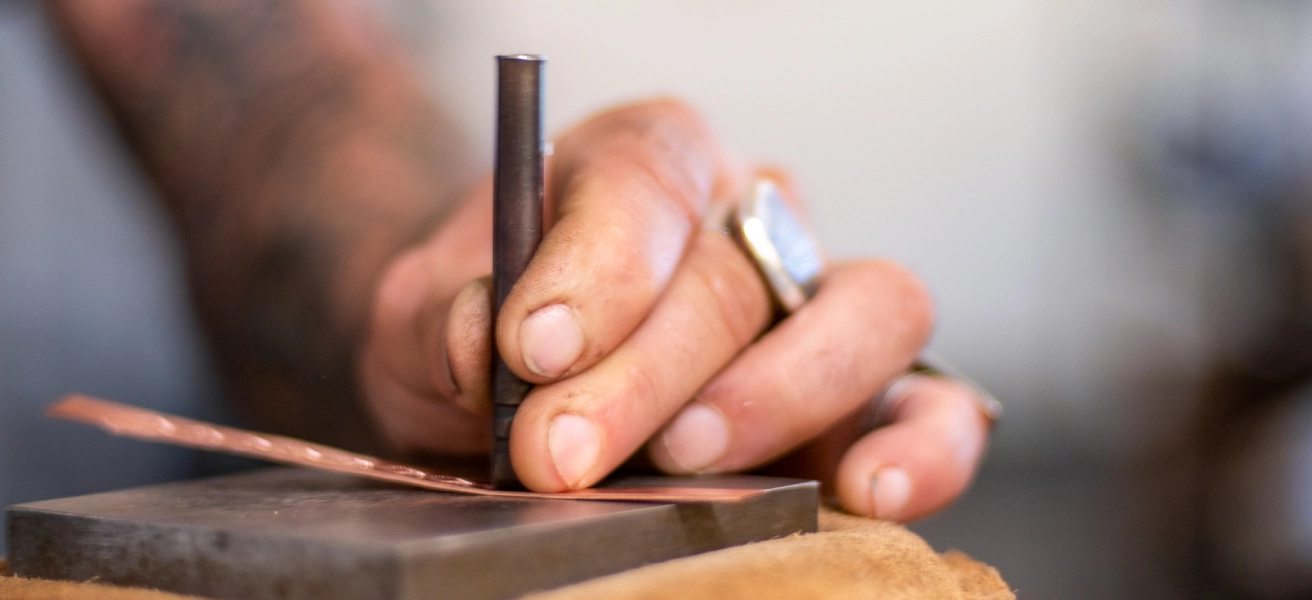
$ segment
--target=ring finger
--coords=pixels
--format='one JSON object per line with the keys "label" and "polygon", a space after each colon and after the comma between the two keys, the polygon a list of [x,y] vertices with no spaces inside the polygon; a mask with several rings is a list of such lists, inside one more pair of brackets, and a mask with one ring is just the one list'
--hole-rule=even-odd
{"label": "ring finger", "polygon": [[760,466],[813,438],[851,412],[911,364],[928,335],[932,318],[928,296],[917,279],[901,267],[882,261],[864,261],[836,264],[825,277],[815,297],[745,351],[697,395],[649,446],[649,454],[656,466],[673,473],[736,471]]}

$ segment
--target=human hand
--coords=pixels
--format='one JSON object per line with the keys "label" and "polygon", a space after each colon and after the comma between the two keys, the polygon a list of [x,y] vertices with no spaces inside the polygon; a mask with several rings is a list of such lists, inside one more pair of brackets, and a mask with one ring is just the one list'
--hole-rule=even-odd
{"label": "human hand", "polygon": [[969,484],[987,440],[987,422],[969,388],[947,380],[917,376],[900,379],[890,424],[867,434],[854,427],[876,395],[906,371],[926,341],[932,320],[930,302],[920,281],[899,266],[875,259],[830,264],[813,299],[775,326],[770,296],[752,263],[729,235],[701,225],[710,205],[735,201],[755,176],[775,179],[795,204],[797,195],[781,172],[744,166],[723,149],[694,111],[676,101],[655,101],[623,107],[594,117],[557,138],[547,181],[546,235],[534,259],[493,320],[488,278],[491,238],[491,187],[486,183],[428,241],[393,260],[380,281],[360,366],[364,396],[386,438],[401,449],[453,454],[485,453],[490,446],[488,379],[493,340],[510,369],[537,386],[521,406],[511,433],[511,457],[522,483],[539,492],[590,487],[644,446],[653,464],[669,473],[742,471],[767,464],[800,447],[831,449],[800,461],[805,475],[827,480],[849,511],[898,520],[912,520],[944,506]]}

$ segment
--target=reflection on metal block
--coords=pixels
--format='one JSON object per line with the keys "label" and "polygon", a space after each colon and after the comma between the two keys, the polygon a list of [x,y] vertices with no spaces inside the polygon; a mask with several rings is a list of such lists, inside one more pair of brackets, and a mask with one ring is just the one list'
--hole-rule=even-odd
{"label": "reflection on metal block", "polygon": [[[10,572],[19,576],[99,582],[232,599],[339,599],[509,598],[659,561],[816,529],[818,492],[816,482],[751,476],[722,476],[676,480],[678,485],[764,489],[767,493],[738,503],[644,503],[478,497],[413,489],[332,474],[297,469],[273,469],[246,474],[18,505],[8,510]],[[629,478],[612,485],[670,485],[669,478]]]}

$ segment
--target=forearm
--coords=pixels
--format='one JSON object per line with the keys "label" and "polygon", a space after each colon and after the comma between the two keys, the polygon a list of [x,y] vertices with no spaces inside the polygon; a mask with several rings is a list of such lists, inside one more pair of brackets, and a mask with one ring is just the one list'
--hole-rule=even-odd
{"label": "forearm", "polygon": [[457,138],[391,52],[363,24],[345,19],[323,1],[201,2],[178,0],[111,2],[69,1],[54,4],[58,22],[102,93],[132,147],[157,183],[182,235],[197,306],[240,398],[248,401],[268,427],[355,445],[361,432],[349,427],[352,355],[360,339],[378,275],[391,256],[432,229],[469,182],[467,162]]}

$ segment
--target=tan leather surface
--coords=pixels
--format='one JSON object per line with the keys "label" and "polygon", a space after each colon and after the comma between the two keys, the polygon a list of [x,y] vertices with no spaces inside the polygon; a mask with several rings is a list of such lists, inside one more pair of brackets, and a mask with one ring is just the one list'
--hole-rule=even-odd
{"label": "tan leather surface", "polygon": [[[820,534],[800,535],[736,547],[649,566],[530,596],[531,600],[580,600],[626,598],[647,600],[666,599],[806,599],[879,598],[889,600],[1015,600],[1015,596],[996,570],[959,552],[935,553],[922,538],[898,525],[822,510],[820,517]],[[185,597],[147,590],[115,588],[89,583],[53,582],[0,576],[0,597],[9,600],[178,600]]]}

